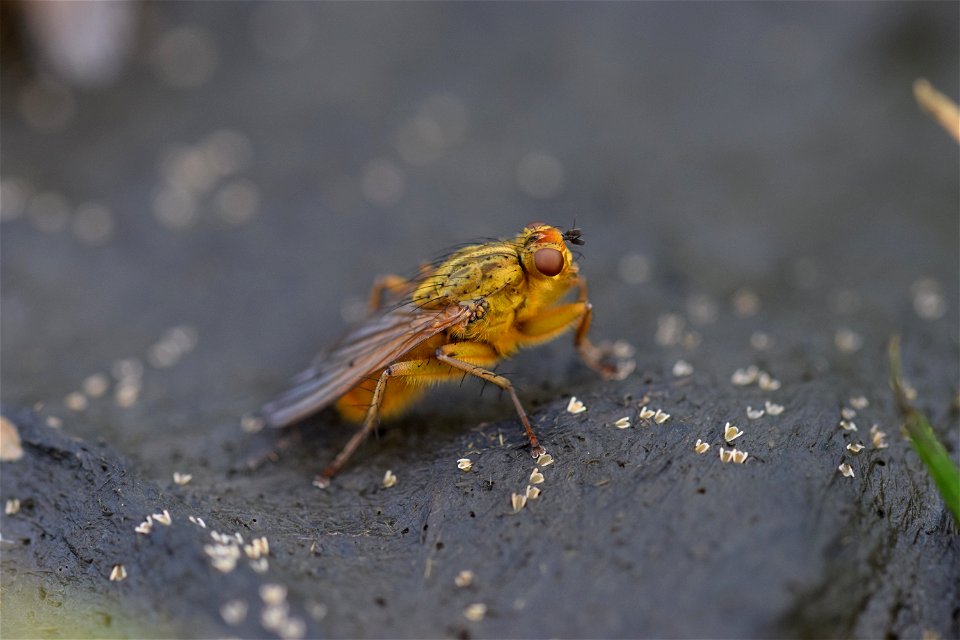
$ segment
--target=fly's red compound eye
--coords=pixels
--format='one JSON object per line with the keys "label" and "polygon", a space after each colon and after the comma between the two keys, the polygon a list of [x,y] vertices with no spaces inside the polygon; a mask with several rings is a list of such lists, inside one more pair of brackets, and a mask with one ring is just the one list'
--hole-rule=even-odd
{"label": "fly's red compound eye", "polygon": [[564,267],[564,259],[563,255],[559,250],[551,248],[541,248],[534,253],[534,262],[537,269],[543,275],[552,277],[560,273]]}

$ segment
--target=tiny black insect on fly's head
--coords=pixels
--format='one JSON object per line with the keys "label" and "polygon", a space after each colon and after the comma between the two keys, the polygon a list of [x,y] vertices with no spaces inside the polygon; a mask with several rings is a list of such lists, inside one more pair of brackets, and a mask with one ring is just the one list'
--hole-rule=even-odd
{"label": "tiny black insect on fly's head", "polygon": [[577,245],[584,245],[585,243],[581,236],[582,236],[582,230],[578,228],[574,227],[563,233],[564,240],[572,244]]}

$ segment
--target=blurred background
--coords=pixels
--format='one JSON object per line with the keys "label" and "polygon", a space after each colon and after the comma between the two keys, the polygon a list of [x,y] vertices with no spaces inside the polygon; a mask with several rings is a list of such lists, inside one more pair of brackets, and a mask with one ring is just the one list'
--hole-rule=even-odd
{"label": "blurred background", "polygon": [[[0,201],[2,266],[2,398],[5,408],[37,406],[84,438],[105,438],[149,478],[168,478],[172,466],[191,461],[216,475],[234,463],[239,416],[256,408],[359,314],[376,274],[411,271],[422,260],[471,237],[510,236],[533,219],[584,228],[583,270],[590,281],[597,337],[624,337],[637,348],[641,372],[665,373],[681,355],[722,381],[760,349],[785,372],[822,371],[836,352],[874,363],[891,331],[910,324],[921,346],[948,357],[928,382],[943,397],[955,395],[958,276],[958,155],[956,143],[917,109],[910,86],[922,75],[951,97],[958,94],[958,5],[954,3],[188,3],[4,2],[2,12]],[[527,396],[553,398],[572,383],[592,380],[560,342],[510,364]],[[485,401],[452,417],[508,418],[508,405]]]}

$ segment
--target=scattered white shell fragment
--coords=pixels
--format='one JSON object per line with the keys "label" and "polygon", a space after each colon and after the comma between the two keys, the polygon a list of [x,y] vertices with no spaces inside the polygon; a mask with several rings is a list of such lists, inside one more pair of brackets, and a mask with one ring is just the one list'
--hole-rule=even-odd
{"label": "scattered white shell fragment", "polygon": [[20,500],[16,498],[6,500],[4,513],[7,515],[13,515],[19,512],[21,507]]}
{"label": "scattered white shell fragment", "polygon": [[704,442],[701,439],[697,439],[694,450],[698,454],[703,454],[709,450],[710,446],[708,443]]}
{"label": "scattered white shell fragment", "polygon": [[579,400],[574,396],[572,396],[569,401],[566,409],[568,413],[574,414],[578,414],[583,412],[587,409],[583,402]]}
{"label": "scattered white shell fragment", "polygon": [[221,606],[219,611],[222,618],[228,625],[235,626],[243,622],[247,616],[248,610],[248,606],[246,602],[242,600],[237,599],[228,601]]}
{"label": "scattered white shell fragment", "polygon": [[484,619],[487,612],[487,605],[480,603],[474,603],[465,608],[463,614],[466,619],[472,622],[478,622]]}
{"label": "scattered white shell fragment", "polygon": [[109,380],[106,375],[99,373],[88,376],[82,383],[83,389],[85,394],[92,398],[96,398],[101,396],[109,389]]}
{"label": "scattered white shell fragment", "polygon": [[528,485],[526,489],[526,498],[530,500],[538,498],[541,492],[539,488],[534,486]]}
{"label": "scattered white shell fragment", "polygon": [[154,514],[151,516],[154,521],[166,526],[168,526],[171,524],[172,520],[168,510],[164,510],[162,513]]}
{"label": "scattered white shell fragment", "polygon": [[189,517],[189,521],[194,524],[202,528],[206,528],[206,524],[202,518],[190,515]]}
{"label": "scattered white shell fragment", "polygon": [[870,431],[872,444],[875,449],[884,449],[888,447],[888,443],[886,441],[886,433],[880,430],[878,425],[875,424],[871,426]]}
{"label": "scattered white shell fragment", "polygon": [[854,409],[847,407],[843,407],[841,410],[841,415],[843,419],[847,420],[851,420],[856,416],[856,412]]}
{"label": "scattered white shell fragment", "polygon": [[671,415],[664,412],[658,409],[654,415],[653,419],[656,424],[661,424],[667,421],[671,416]]}
{"label": "scattered white shell fragment", "polygon": [[529,478],[528,482],[533,485],[544,483],[545,478],[537,466],[532,472]]}
{"label": "scattered white shell fragment", "polygon": [[456,586],[460,588],[464,588],[470,586],[473,582],[474,576],[474,572],[470,570],[461,570],[457,575],[454,580]]}
{"label": "scattered white shell fragment", "polygon": [[251,414],[245,414],[241,419],[241,429],[247,433],[254,433],[262,430],[265,425],[265,421],[262,417]]}
{"label": "scattered white shell fragment", "polygon": [[192,475],[179,472],[173,472],[173,479],[176,484],[182,486],[188,484],[192,479]]}
{"label": "scattered white shell fragment", "polygon": [[865,396],[862,395],[858,396],[849,398],[849,403],[853,408],[857,410],[861,410],[865,409],[870,405],[868,400]]}
{"label": "scattered white shell fragment", "polygon": [[838,468],[838,470],[843,476],[848,477],[854,477],[854,472],[850,464],[846,463],[842,463]]}
{"label": "scattered white shell fragment", "polygon": [[397,477],[391,470],[387,470],[384,475],[382,480],[382,484],[383,488],[389,488],[394,486],[397,482]]}
{"label": "scattered white shell fragment", "polygon": [[127,572],[123,564],[115,564],[113,567],[109,577],[110,581],[118,582],[124,580],[127,576]]}
{"label": "scattered white shell fragment", "polygon": [[513,493],[511,499],[513,509],[514,513],[516,513],[523,509],[526,504],[527,500],[526,494],[521,494]]}
{"label": "scattered white shell fragment", "polygon": [[18,429],[14,423],[4,416],[0,416],[0,461],[15,461],[24,456]]}
{"label": "scattered white shell fragment", "polygon": [[550,465],[554,463],[554,459],[549,453],[544,453],[536,459],[537,465],[542,468]]}
{"label": "scattered white shell fragment", "polygon": [[723,433],[725,441],[729,443],[743,435],[743,433],[738,427],[727,422],[724,428],[724,433]]}
{"label": "scattered white shell fragment", "polygon": [[269,568],[269,563],[267,557],[261,557],[250,561],[250,566],[254,572],[259,573],[265,573]]}
{"label": "scattered white shell fragment", "polygon": [[287,596],[287,587],[281,584],[273,583],[268,583],[260,586],[259,591],[260,596],[265,605],[278,605],[284,602]]}
{"label": "scattered white shell fragment", "polygon": [[64,397],[64,404],[69,410],[78,412],[83,411],[88,407],[88,399],[82,392],[73,392]]}
{"label": "scattered white shell fragment", "polygon": [[769,401],[765,401],[765,409],[766,413],[772,416],[776,416],[781,414],[784,410],[784,406],[779,404],[773,403]]}
{"label": "scattered white shell fragment", "polygon": [[854,353],[862,348],[864,340],[860,334],[848,328],[841,328],[836,331],[834,338],[834,342],[837,349],[843,353]]}
{"label": "scattered white shell fragment", "polygon": [[748,452],[739,450],[735,448],[727,450],[720,448],[719,453],[722,464],[723,463],[733,462],[737,464],[744,464],[749,456]]}
{"label": "scattered white shell fragment", "polygon": [[56,429],[62,428],[63,424],[62,419],[56,416],[48,416],[46,419],[46,426],[53,428],[58,428]]}
{"label": "scattered white shell fragment", "polygon": [[769,391],[775,391],[781,388],[781,382],[773,377],[767,372],[760,372],[757,381],[758,385],[762,390]]}
{"label": "scattered white shell fragment", "polygon": [[864,450],[864,445],[858,442],[859,443],[849,443],[846,445],[846,449],[855,455],[859,453],[863,448]]}
{"label": "scattered white shell fragment", "polygon": [[691,375],[694,371],[693,365],[684,360],[679,360],[673,365],[672,374],[676,377],[683,377]]}
{"label": "scattered white shell fragment", "polygon": [[269,555],[269,544],[266,537],[262,537],[252,540],[250,544],[244,545],[243,549],[247,557],[254,560],[259,559],[263,556]]}
{"label": "scattered white shell fragment", "polygon": [[472,467],[472,461],[468,458],[460,458],[457,462],[457,467],[461,470],[467,472],[471,471]]}
{"label": "scattered white shell fragment", "polygon": [[857,428],[856,424],[851,421],[847,420],[840,420],[839,424],[838,426],[842,429],[849,432],[856,432]]}
{"label": "scattered white shell fragment", "polygon": [[734,385],[741,386],[747,386],[752,384],[756,381],[759,374],[759,369],[755,366],[752,365],[744,369],[738,369],[731,375],[731,381]]}
{"label": "scattered white shell fragment", "polygon": [[623,417],[614,422],[614,426],[619,429],[625,429],[631,427],[630,418],[628,417]]}
{"label": "scattered white shell fragment", "polygon": [[746,410],[747,417],[752,420],[759,419],[765,415],[765,409],[754,409],[749,405]]}
{"label": "scattered white shell fragment", "polygon": [[646,406],[644,406],[640,409],[639,416],[641,420],[647,420],[653,418],[656,414],[655,410],[650,409]]}
{"label": "scattered white shell fragment", "polygon": [[223,573],[229,573],[236,567],[236,563],[240,556],[240,548],[233,544],[216,544],[212,545],[204,545],[204,551],[211,561],[211,566]]}
{"label": "scattered white shell fragment", "polygon": [[146,520],[139,524],[134,530],[137,533],[145,535],[152,533],[152,517],[148,516]]}

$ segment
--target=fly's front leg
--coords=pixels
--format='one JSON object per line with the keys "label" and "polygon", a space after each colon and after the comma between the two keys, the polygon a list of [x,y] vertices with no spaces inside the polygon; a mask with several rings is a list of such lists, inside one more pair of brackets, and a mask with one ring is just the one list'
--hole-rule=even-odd
{"label": "fly's front leg", "polygon": [[586,281],[582,277],[578,279],[579,294],[577,302],[559,305],[543,312],[539,315],[523,322],[519,329],[522,335],[518,342],[523,346],[549,341],[571,328],[575,328],[574,343],[582,361],[589,367],[608,379],[623,379],[635,369],[635,362],[632,358],[632,348],[623,342],[594,345],[587,336],[592,319],[592,304],[587,300]]}
{"label": "fly's front leg", "polygon": [[454,368],[492,383],[508,392],[515,407],[530,443],[532,457],[537,458],[546,452],[539,443],[530,423],[511,382],[507,378],[485,368],[480,365],[487,364],[491,367],[501,358],[492,347],[484,343],[463,342],[445,345],[437,349],[435,353],[436,359]]}
{"label": "fly's front leg", "polygon": [[586,280],[581,276],[577,282],[579,290],[578,303],[584,305],[584,312],[575,331],[574,343],[583,361],[606,378],[618,380],[626,378],[636,367],[636,362],[632,359],[633,349],[629,344],[622,341],[612,343],[604,342],[598,345],[592,344],[587,336],[592,318],[592,304],[588,301]]}

